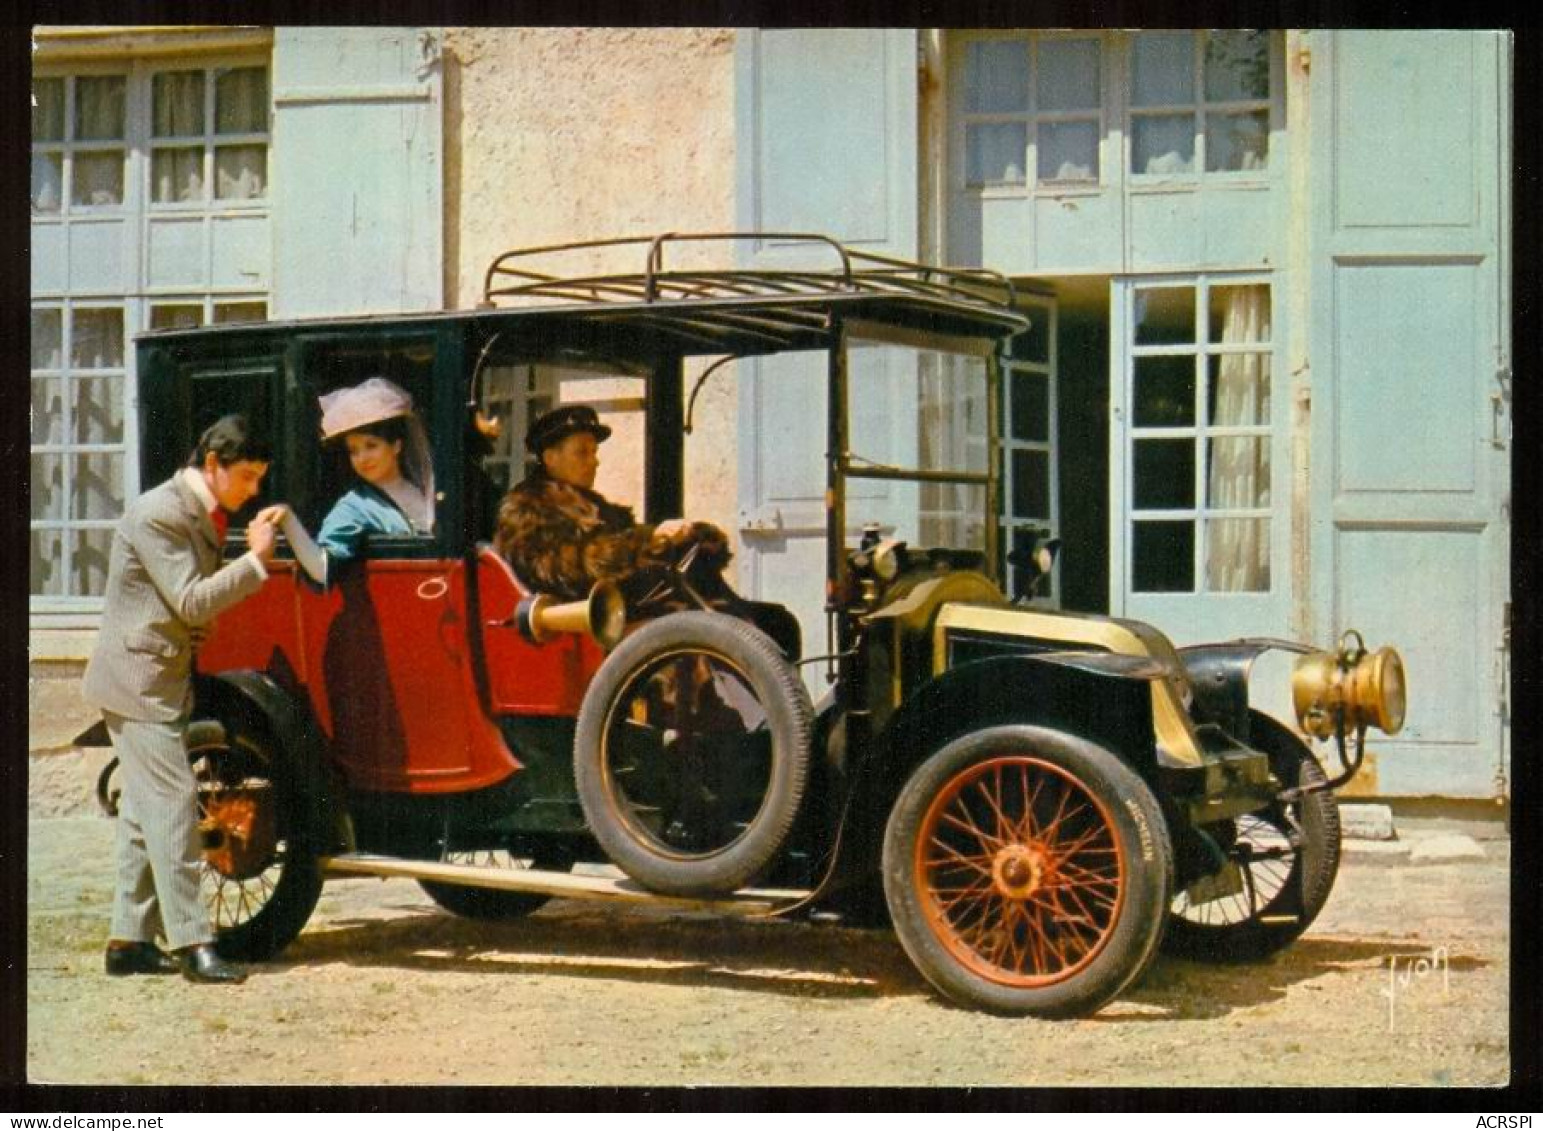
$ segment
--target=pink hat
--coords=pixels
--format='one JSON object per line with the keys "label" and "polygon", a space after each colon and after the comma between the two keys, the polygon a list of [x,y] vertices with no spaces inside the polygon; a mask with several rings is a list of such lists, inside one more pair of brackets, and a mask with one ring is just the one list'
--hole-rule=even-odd
{"label": "pink hat", "polygon": [[321,426],[324,439],[330,440],[362,426],[399,416],[410,415],[413,410],[412,398],[405,390],[385,378],[372,377],[355,386],[345,388],[320,396],[319,401],[322,412]]}

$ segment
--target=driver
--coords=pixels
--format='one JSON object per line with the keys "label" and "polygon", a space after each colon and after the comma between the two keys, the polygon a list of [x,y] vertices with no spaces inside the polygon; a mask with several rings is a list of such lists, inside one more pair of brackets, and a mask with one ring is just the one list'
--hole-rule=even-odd
{"label": "driver", "polygon": [[[629,614],[660,612],[679,605],[669,578],[670,567],[694,546],[702,574],[714,577],[731,558],[726,534],[712,523],[670,519],[655,525],[637,523],[632,508],[612,503],[592,488],[599,468],[598,447],[612,432],[588,405],[566,405],[541,415],[530,427],[525,443],[531,457],[525,478],[507,493],[499,508],[494,544],[523,582],[537,590],[567,600],[585,599],[596,582],[616,583],[627,601]],[[706,595],[710,601],[728,587],[720,579]]]}

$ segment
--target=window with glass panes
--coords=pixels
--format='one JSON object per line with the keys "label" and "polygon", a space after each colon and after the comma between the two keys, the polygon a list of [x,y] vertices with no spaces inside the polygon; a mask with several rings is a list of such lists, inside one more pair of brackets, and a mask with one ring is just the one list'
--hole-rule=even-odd
{"label": "window with glass panes", "polygon": [[1130,40],[1128,94],[1130,171],[1137,175],[1263,174],[1268,165],[1272,55],[1268,32],[1247,30],[1179,31],[1135,32]]}
{"label": "window with glass panes", "polygon": [[964,44],[961,119],[964,131],[965,184],[973,188],[1097,184],[1100,179],[1100,142],[1103,135],[1103,87],[1102,42],[1095,36],[1036,34],[972,38]]}
{"label": "window with glass panes", "polygon": [[[1013,338],[1004,371],[1002,448],[1003,452],[1003,553],[1032,548],[1036,541],[1059,531],[1056,425],[1057,416],[1055,371],[1056,311],[1054,304],[1024,304],[1031,321],[1031,329]],[[1017,566],[1006,566],[1007,593],[1018,593]],[[1059,600],[1059,586],[1053,574],[1043,593],[1053,604]]]}
{"label": "window with glass panes", "polygon": [[494,484],[505,491],[523,478],[525,459],[524,438],[532,421],[557,405],[558,373],[550,366],[522,363],[489,365],[483,372],[480,405],[484,417],[500,422],[500,432],[491,445],[491,452],[483,459],[483,467]]}
{"label": "window with glass panes", "polygon": [[[31,331],[31,595],[39,612],[89,612],[100,604],[113,528],[138,483],[137,433],[130,409],[137,399],[132,337],[141,330],[264,319],[269,305],[265,288],[214,286],[212,265],[202,261],[174,285],[160,283],[146,265],[153,223],[170,221],[187,231],[230,216],[267,216],[270,97],[264,61],[229,59],[216,64],[104,63],[70,74],[39,73],[33,78],[31,208],[34,247],[71,248],[70,255],[56,258],[33,291]],[[110,249],[110,264],[99,254],[79,258],[79,248]]]}
{"label": "window with glass panes", "polygon": [[1144,284],[1132,288],[1127,378],[1127,454],[1128,590],[1141,593],[1266,592],[1271,588],[1271,522],[1273,514],[1271,292],[1266,282],[1205,278],[1195,281]]}

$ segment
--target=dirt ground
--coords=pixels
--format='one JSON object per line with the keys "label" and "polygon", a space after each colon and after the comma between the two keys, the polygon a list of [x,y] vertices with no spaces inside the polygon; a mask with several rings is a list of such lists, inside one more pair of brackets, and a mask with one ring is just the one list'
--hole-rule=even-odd
{"label": "dirt ground", "polygon": [[[1271,962],[1217,968],[1162,958],[1141,985],[1091,1019],[1057,1022],[1001,1019],[946,1006],[914,971],[891,934],[803,923],[749,922],[557,901],[523,922],[488,925],[457,920],[438,911],[409,880],[329,881],[311,924],[277,962],[260,966],[240,988],[192,986],[177,978],[107,979],[100,970],[111,894],[111,821],[98,817],[37,815],[29,826],[27,1070],[33,1082],[146,1084],[893,1085],[909,1086],[1194,1085],[1500,1085],[1508,1079],[1510,845],[1498,829],[1477,832],[1484,858],[1422,861],[1353,844],[1327,909],[1308,936]],[[1403,822],[1400,829],[1409,844],[1452,832],[1443,822]],[[1434,950],[1447,961],[1422,975],[1414,963]]]}

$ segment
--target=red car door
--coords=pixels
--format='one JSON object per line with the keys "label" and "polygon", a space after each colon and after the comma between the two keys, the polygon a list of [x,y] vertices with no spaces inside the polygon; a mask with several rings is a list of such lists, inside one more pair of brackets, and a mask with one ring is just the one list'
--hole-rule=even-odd
{"label": "red car door", "polygon": [[464,791],[491,785],[519,768],[493,722],[484,712],[471,665],[463,562],[458,560],[371,559],[344,573],[329,590],[320,593],[299,581],[299,619],[313,706],[352,788],[363,791],[433,793]]}

